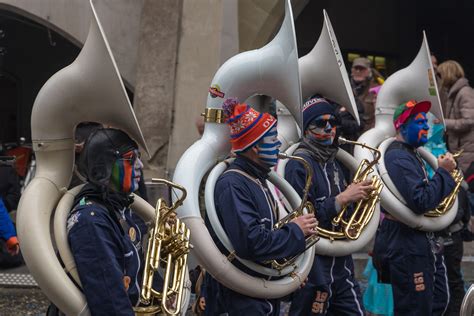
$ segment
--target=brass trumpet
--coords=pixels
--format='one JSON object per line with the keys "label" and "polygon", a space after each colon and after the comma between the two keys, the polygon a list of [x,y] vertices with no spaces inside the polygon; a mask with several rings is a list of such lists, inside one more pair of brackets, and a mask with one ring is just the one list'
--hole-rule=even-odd
{"label": "brass trumpet", "polygon": [[[430,217],[439,217],[443,215],[451,208],[454,203],[458,193],[460,189],[461,184],[464,179],[462,173],[459,168],[456,168],[450,173],[453,178],[456,184],[452,192],[442,200],[442,202],[434,209],[424,214],[425,216]],[[463,153],[463,149],[453,154],[453,158],[457,158]],[[441,155],[442,159],[445,155]]]}
{"label": "brass trumpet", "polygon": [[[304,214],[303,210],[306,208],[309,214],[315,214],[315,210],[313,205],[308,199],[308,195],[312,180],[313,175],[313,171],[311,167],[307,161],[303,158],[282,153],[280,153],[278,157],[280,159],[292,159],[302,163],[306,171],[306,176],[305,187],[304,187],[302,200],[299,206],[290,213],[280,220],[274,225],[274,229],[279,229],[290,222],[294,219]],[[290,258],[278,260],[271,260],[270,263],[274,269],[281,270],[290,265],[294,263],[298,256],[295,256]],[[318,235],[317,234],[309,236],[305,239],[306,243],[305,250],[309,248],[315,244],[319,239]]]}
{"label": "brass trumpet", "polygon": [[[342,208],[337,217],[333,219],[332,223],[334,227],[332,231],[318,227],[319,234],[322,236],[331,240],[341,239],[345,239],[345,238],[353,240],[358,239],[363,230],[369,223],[374,213],[376,204],[379,200],[380,193],[383,188],[382,180],[376,176],[372,176],[371,184],[374,188],[367,198],[357,202],[353,211],[348,220],[344,220],[344,216],[347,212],[347,205]],[[362,160],[354,176],[352,183],[358,183],[367,179],[368,175],[373,171],[373,167],[377,164],[381,156],[380,151],[372,147],[365,144],[339,137],[338,141],[342,144],[346,143],[361,146],[374,152],[374,159],[370,162],[366,159]]]}
{"label": "brass trumpet", "polygon": [[[187,259],[188,254],[191,247],[190,242],[190,230],[176,216],[176,209],[182,204],[185,199],[187,194],[185,188],[170,181],[162,179],[152,179],[152,183],[158,183],[165,184],[181,191],[181,196],[172,206],[167,206],[166,202],[160,198],[157,203],[156,208],[156,216],[153,228],[150,230],[149,235],[140,296],[140,302],[142,306],[134,307],[135,315],[148,316],[159,314],[170,315],[177,315],[181,312],[182,306]],[[163,275],[164,281],[163,288],[161,292],[152,288],[153,281],[155,273],[159,273]]]}

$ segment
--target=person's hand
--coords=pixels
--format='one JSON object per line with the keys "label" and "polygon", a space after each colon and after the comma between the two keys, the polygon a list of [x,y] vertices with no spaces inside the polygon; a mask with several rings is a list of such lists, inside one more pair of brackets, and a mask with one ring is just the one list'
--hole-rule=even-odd
{"label": "person's hand", "polygon": [[300,289],[304,288],[305,287],[308,280],[308,278],[305,278],[301,284],[300,285]]}
{"label": "person's hand", "polygon": [[314,215],[315,214],[304,214],[290,221],[298,225],[303,232],[305,237],[307,236],[316,234],[317,232],[316,228],[318,224],[318,222]]}
{"label": "person's hand", "polygon": [[353,183],[348,186],[345,191],[342,192],[336,196],[336,201],[341,205],[345,205],[351,203],[356,202],[362,199],[366,199],[370,193],[374,188],[371,180],[365,180],[358,183]]}
{"label": "person's hand", "polygon": [[19,243],[17,237],[13,236],[8,239],[6,243],[7,249],[7,250],[11,256],[17,255],[19,252]]}
{"label": "person's hand", "polygon": [[456,167],[456,163],[451,153],[447,153],[438,157],[438,166],[448,171],[449,172],[453,171]]}

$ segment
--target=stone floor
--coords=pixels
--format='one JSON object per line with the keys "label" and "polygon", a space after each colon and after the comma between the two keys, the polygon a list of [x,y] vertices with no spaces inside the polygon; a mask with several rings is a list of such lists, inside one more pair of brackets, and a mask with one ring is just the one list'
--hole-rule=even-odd
{"label": "stone floor", "polygon": [[[45,315],[47,309],[49,305],[49,301],[39,288],[35,287],[26,287],[24,286],[16,287],[0,285],[0,316],[35,315]],[[362,253],[354,255],[356,275],[360,283],[362,291],[366,288],[366,281],[362,274],[362,272],[365,267],[367,260],[367,255]],[[463,258],[463,271],[467,285],[474,283],[474,256],[468,255]],[[0,270],[0,273],[12,273],[27,274],[28,270],[26,266],[22,266],[18,268],[5,270]],[[282,304],[282,315],[285,315],[284,311],[288,308],[288,304]]]}

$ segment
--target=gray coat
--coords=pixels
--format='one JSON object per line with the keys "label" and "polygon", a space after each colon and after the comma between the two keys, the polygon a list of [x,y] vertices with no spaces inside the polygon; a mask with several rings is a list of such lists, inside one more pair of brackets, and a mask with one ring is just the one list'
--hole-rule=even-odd
{"label": "gray coat", "polygon": [[474,158],[474,91],[469,85],[468,80],[464,78],[459,78],[449,90],[445,106],[445,117],[447,133],[447,144],[450,152],[455,152],[464,149],[462,156],[458,159],[461,169],[465,172]]}

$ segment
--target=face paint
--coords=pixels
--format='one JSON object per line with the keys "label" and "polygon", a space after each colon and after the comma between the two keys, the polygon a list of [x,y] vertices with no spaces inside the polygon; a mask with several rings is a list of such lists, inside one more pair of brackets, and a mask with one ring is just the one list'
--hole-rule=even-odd
{"label": "face paint", "polygon": [[422,146],[427,142],[428,138],[428,133],[429,127],[428,122],[426,117],[426,113],[422,112],[417,114],[413,117],[406,123],[402,126],[401,130],[401,134],[406,142],[412,146],[416,148]]}
{"label": "face paint", "polygon": [[305,133],[306,136],[311,138],[317,142],[324,145],[329,145],[333,144],[336,134],[336,130],[337,122],[335,116],[330,114],[325,114],[317,117],[310,123],[306,132]]}
{"label": "face paint", "polygon": [[279,150],[281,143],[278,139],[277,127],[276,123],[263,137],[256,147],[258,151],[258,156],[261,161],[270,167],[276,165],[278,158]]}
{"label": "face paint", "polygon": [[122,192],[129,193],[133,192],[137,190],[141,175],[141,169],[143,165],[139,157],[138,150],[133,150],[126,153],[120,158],[116,160],[112,170],[111,182],[116,190]]}

